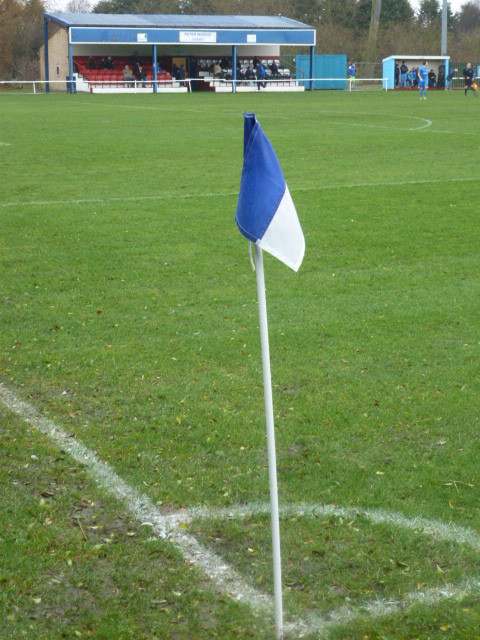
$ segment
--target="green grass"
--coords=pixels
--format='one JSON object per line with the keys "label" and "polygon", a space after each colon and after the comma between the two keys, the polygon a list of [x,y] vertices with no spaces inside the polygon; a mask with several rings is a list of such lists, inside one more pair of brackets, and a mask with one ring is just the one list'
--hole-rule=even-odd
{"label": "green grass", "polygon": [[[304,95],[72,96],[1,95],[0,146],[2,239],[1,381],[62,426],[111,465],[121,477],[167,508],[234,505],[269,499],[255,278],[244,241],[233,222],[242,164],[243,110],[256,112],[279,157],[305,233],[307,252],[298,275],[270,257],[265,259],[275,411],[280,502],[330,503],[386,510],[480,529],[478,458],[480,274],[478,220],[478,104],[461,93],[433,93],[422,103],[416,94],[319,92]],[[149,531],[124,517],[118,504],[93,486],[80,467],[7,411],[0,427],[3,497],[0,539],[3,627],[6,636],[125,638],[273,637],[272,620],[261,620],[227,599],[165,543],[151,541]],[[479,575],[478,560],[473,551],[359,519],[355,524],[307,519],[281,520],[287,618],[402,594]],[[431,607],[416,605],[385,619],[359,621],[333,631],[331,638],[477,638],[480,597],[473,595]],[[211,519],[191,526],[260,590],[271,591],[268,518],[257,516],[243,521]],[[86,540],[71,513],[83,515]],[[113,532],[115,544],[101,542]],[[50,485],[55,495],[41,498]]]}

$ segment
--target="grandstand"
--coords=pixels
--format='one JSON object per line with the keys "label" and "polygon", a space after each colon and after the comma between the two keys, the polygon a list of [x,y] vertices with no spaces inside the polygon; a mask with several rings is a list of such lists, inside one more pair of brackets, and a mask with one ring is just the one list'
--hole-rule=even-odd
{"label": "grandstand", "polygon": [[[73,61],[75,82],[77,91],[87,91],[107,93],[112,92],[146,91],[151,93],[154,82],[154,66],[151,58],[147,57],[140,58],[140,63],[146,73],[146,82],[138,81],[124,81],[123,70],[126,65],[132,66],[129,56],[111,56],[114,69],[100,68],[102,56],[93,56],[94,62],[94,68],[90,69],[88,65],[88,56],[74,56]],[[198,77],[193,80],[188,79],[181,81],[174,77],[171,59],[162,60],[161,71],[157,72],[157,91],[170,92],[185,92],[193,87],[198,90],[221,92],[231,92],[233,83],[233,70],[231,65],[224,68],[221,77],[215,77],[213,69],[215,63],[221,63],[219,58],[205,58],[199,57],[197,61],[197,71]],[[300,85],[290,64],[283,62],[279,57],[260,59],[267,72],[267,87],[263,90],[270,91],[304,91],[304,86]],[[257,90],[255,80],[242,79],[238,78],[236,82],[236,90],[241,92]],[[243,76],[249,67],[253,68],[253,58],[236,58]],[[271,69],[275,62],[276,68],[275,74]],[[168,71],[164,65],[168,65]]]}
{"label": "grandstand", "polygon": [[[315,29],[303,23],[281,16],[224,16],[80,14],[65,12],[44,14],[44,43],[41,53],[41,73],[48,90],[56,90],[52,81],[65,80],[72,90],[114,92],[146,91],[150,92],[200,90],[219,92],[256,90],[256,86],[237,77],[238,64],[243,73],[256,57],[262,61],[267,71],[267,91],[302,91],[313,88],[311,84],[299,82],[305,78],[304,71],[297,77],[295,68],[283,62],[280,55],[282,46],[309,48],[311,65],[307,76],[311,79],[315,42]],[[123,69],[130,59],[136,51],[147,75],[146,81],[124,82]],[[113,59],[114,69],[98,69],[98,60],[109,55]],[[228,60],[221,75],[213,73],[213,64],[221,60]],[[176,76],[175,67],[184,66],[185,78]],[[96,59],[95,69],[88,69],[88,59],[91,55]],[[278,68],[273,73],[270,68],[274,60]],[[161,65],[162,73],[157,74],[157,62]]]}

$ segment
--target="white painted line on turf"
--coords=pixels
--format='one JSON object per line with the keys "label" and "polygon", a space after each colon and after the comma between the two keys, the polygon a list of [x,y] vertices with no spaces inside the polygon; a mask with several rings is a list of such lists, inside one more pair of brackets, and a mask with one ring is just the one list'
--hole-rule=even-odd
{"label": "white painted line on turf", "polygon": [[430,127],[433,123],[432,121],[426,118],[415,116],[409,116],[413,119],[419,120],[424,122],[425,124],[421,126],[415,127],[410,128],[409,130],[412,131],[416,131],[424,129]]}
{"label": "white painted line on turf", "polygon": [[293,635],[297,638],[312,634],[312,628],[318,638],[328,638],[329,632],[339,626],[344,626],[360,620],[372,620],[384,618],[407,610],[413,605],[417,604],[430,607],[435,606],[446,600],[453,600],[458,601],[470,595],[478,594],[480,587],[480,579],[475,578],[464,581],[458,585],[446,584],[441,587],[429,588],[423,590],[404,593],[402,598],[397,600],[377,599],[371,602],[364,602],[360,607],[340,607],[323,615],[312,613],[306,615],[304,619],[285,623],[285,632]]}
{"label": "white painted line on turf", "polygon": [[[458,600],[480,591],[480,578],[472,577],[457,585],[447,584],[440,587],[427,587],[422,590],[404,593],[400,599],[376,599],[371,602],[365,602],[358,606],[348,606],[340,607],[325,614],[307,613],[303,618],[285,623],[285,631],[297,637],[302,637],[313,632],[319,637],[328,637],[328,632],[338,626],[343,626],[363,618],[368,619],[383,618],[403,611],[415,603],[433,607],[444,600]],[[302,504],[298,505],[283,505],[280,509],[280,517],[341,517],[347,520],[362,515],[374,524],[385,524],[402,529],[411,530],[417,535],[428,536],[439,542],[450,542],[463,546],[467,546],[476,551],[480,551],[480,535],[472,529],[453,524],[421,517],[408,518],[400,514],[379,509],[364,509],[360,507],[342,507],[335,505],[321,505]],[[270,514],[270,504],[254,504],[221,508],[195,507],[180,515],[186,523],[194,519],[211,519],[222,518],[241,519],[252,516]]]}
{"label": "white painted line on turf", "polygon": [[[333,516],[348,519],[363,516],[375,524],[385,524],[404,529],[411,530],[423,536],[428,536],[442,542],[452,542],[469,547],[480,552],[480,535],[472,529],[453,524],[421,517],[408,518],[398,513],[390,512],[380,509],[366,509],[359,507],[343,507],[327,504],[323,505],[319,504],[291,504],[280,507],[281,517],[328,517]],[[193,507],[183,514],[176,514],[176,517],[183,517],[185,524],[196,518],[201,519],[225,518],[240,519],[256,515],[268,515],[270,511],[269,504],[258,503],[249,505],[220,508]]]}
{"label": "white painted line on turf", "polygon": [[[231,191],[194,193],[184,193],[145,195],[119,197],[115,196],[102,198],[76,198],[65,200],[39,200],[8,202],[0,203],[0,208],[35,206],[49,206],[72,205],[118,202],[126,202],[172,200],[184,200],[200,198],[214,198],[238,196],[238,190]],[[333,185],[316,185],[300,187],[291,187],[291,193],[313,191],[340,190],[362,188],[380,188],[394,186],[421,185],[472,182],[480,182],[480,177],[461,177],[457,178],[433,179],[356,183]]]}
{"label": "white painted line on turf", "polygon": [[[148,524],[159,538],[169,541],[181,552],[185,560],[201,569],[223,593],[255,610],[273,611],[273,601],[271,597],[260,592],[243,581],[234,569],[201,543],[192,535],[178,526],[202,518],[243,518],[254,515],[269,515],[270,509],[269,504],[255,504],[222,508],[195,507],[171,514],[164,514],[152,504],[149,498],[123,481],[108,464],[100,460],[95,453],[71,437],[49,418],[43,417],[29,404],[21,400],[0,382],[0,402],[37,430],[46,435],[85,467],[95,481],[114,495],[141,524]],[[459,600],[480,590],[480,578],[473,577],[457,585],[450,584],[407,593],[400,599],[379,599],[356,606],[341,607],[323,614],[309,613],[302,619],[298,617],[285,623],[285,632],[297,638],[313,634],[320,638],[327,638],[331,629],[362,619],[372,619],[385,617],[403,611],[413,604],[435,605],[446,599]],[[386,524],[411,530],[418,535],[427,535],[439,541],[446,541],[469,546],[475,550],[480,550],[480,535],[471,529],[421,517],[409,518],[382,510],[342,507],[334,505],[305,505],[284,505],[281,510],[282,517],[337,517],[352,518],[360,515],[377,524]]]}
{"label": "white painted line on turf", "polygon": [[0,146],[10,146],[10,144],[11,143],[5,142],[0,141]]}
{"label": "white painted line on turf", "polygon": [[31,206],[46,206],[69,205],[78,205],[92,203],[98,203],[99,204],[111,202],[132,202],[154,200],[172,200],[176,199],[205,198],[213,198],[233,195],[237,192],[232,192],[189,194],[182,193],[162,194],[149,195],[127,196],[123,197],[115,196],[103,198],[76,198],[64,200],[41,200],[21,202],[12,202],[0,203],[0,207]]}
{"label": "white painted line on turf", "polygon": [[[420,126],[407,128],[389,125],[385,125],[372,123],[361,123],[349,122],[348,126],[358,127],[375,128],[379,128],[398,131],[418,131],[423,130],[429,127],[434,123],[430,119],[414,116],[404,116],[409,118],[419,120],[424,122],[424,124]],[[369,115],[372,117],[372,114]]]}
{"label": "white painted line on turf", "polygon": [[273,601],[271,597],[260,592],[246,583],[232,567],[203,545],[192,535],[186,531],[178,528],[178,520],[173,516],[166,517],[161,511],[154,506],[148,497],[123,481],[108,464],[99,459],[95,453],[76,440],[72,438],[50,419],[39,415],[33,407],[20,399],[4,385],[0,383],[0,401],[8,408],[37,430],[50,438],[76,460],[85,466],[91,476],[95,481],[122,502],[133,517],[143,524],[148,523],[159,538],[169,541],[181,552],[186,561],[198,567],[212,580],[216,587],[231,598],[245,603],[254,610],[263,609],[273,610]]}
{"label": "white painted line on turf", "polygon": [[[417,116],[410,115],[396,114],[396,118],[402,118],[423,120],[426,124],[419,127],[413,127],[409,128],[394,126],[353,123],[350,118],[348,122],[349,126],[376,128],[381,128],[389,130],[404,131],[413,131],[426,130],[430,133],[455,133],[452,131],[444,131],[429,129],[425,129],[432,125],[433,121]],[[123,108],[140,110],[155,111],[163,113],[168,112],[173,112],[178,113],[178,109],[166,106],[165,102],[161,105],[155,106],[126,105],[116,104],[115,109]],[[97,107],[104,107],[112,110],[112,105],[108,103],[84,103],[80,104],[71,102],[70,108]],[[293,120],[295,116],[272,114],[266,113],[261,117],[264,119],[272,118],[276,121],[281,120]],[[215,110],[214,117],[217,118],[220,114],[223,118],[228,117],[238,119],[238,113],[230,111],[220,111]],[[187,112],[196,114],[201,113],[211,116],[213,112],[208,110],[184,108],[182,106],[182,113]],[[332,114],[338,116],[338,112],[329,110],[314,110],[310,112],[310,116],[314,117],[318,115],[327,115]],[[356,111],[354,115],[364,115],[370,117],[380,117],[385,114],[373,114],[370,112],[360,112]],[[343,125],[345,121],[338,121],[337,124]],[[352,114],[348,114],[349,119]],[[393,117],[389,114],[389,118]]]}

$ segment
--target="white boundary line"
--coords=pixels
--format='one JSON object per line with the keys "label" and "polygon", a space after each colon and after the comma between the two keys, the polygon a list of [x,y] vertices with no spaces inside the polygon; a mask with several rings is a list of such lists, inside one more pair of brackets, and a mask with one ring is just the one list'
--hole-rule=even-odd
{"label": "white boundary line", "polygon": [[[0,208],[35,206],[45,206],[78,205],[91,203],[126,202],[166,200],[176,199],[183,200],[202,198],[214,198],[238,196],[238,190],[233,191],[197,193],[181,193],[117,197],[117,196],[102,198],[75,198],[67,200],[48,200],[9,202],[0,203]],[[439,179],[426,179],[397,181],[375,182],[356,183],[336,185],[319,185],[294,188],[290,189],[291,193],[313,191],[338,190],[362,188],[370,188],[411,185],[474,182],[480,181],[480,177],[466,177]]]}
{"label": "white boundary line", "polygon": [[[254,515],[268,515],[269,504],[254,504],[240,507],[210,508],[196,507],[171,514],[164,514],[154,506],[148,497],[123,481],[108,464],[99,459],[95,453],[70,436],[51,420],[40,415],[31,405],[20,399],[4,385],[0,383],[0,402],[39,432],[43,433],[85,467],[97,484],[106,489],[123,504],[132,516],[142,524],[148,524],[159,538],[170,542],[181,552],[185,560],[202,570],[221,592],[257,611],[264,611],[270,616],[273,611],[273,601],[271,597],[248,585],[234,569],[189,533],[178,526],[200,518],[243,518]],[[298,638],[311,634],[327,639],[330,629],[362,619],[382,618],[399,612],[414,604],[433,606],[446,599],[459,600],[468,595],[480,591],[480,578],[473,577],[456,586],[450,584],[407,593],[399,600],[377,599],[357,607],[341,607],[322,615],[309,613],[303,619],[297,618],[285,624],[285,631]],[[313,517],[328,516],[349,518],[362,515],[375,524],[386,524],[410,530],[419,535],[426,535],[443,542],[448,541],[480,551],[480,536],[473,529],[420,517],[408,518],[397,513],[353,507],[340,507],[333,505],[305,505],[286,505],[281,510],[282,516]]]}
{"label": "white boundary line", "polygon": [[[357,123],[350,121],[348,122],[348,126],[388,129],[394,131],[418,131],[426,129],[432,125],[434,121],[418,116],[397,114],[393,117],[401,118],[405,118],[423,121],[425,124],[415,127],[410,127],[408,128],[395,126],[370,123]],[[356,110],[355,115],[364,115],[372,118],[383,116],[392,118],[392,115],[387,116],[387,114],[373,114],[366,112],[357,112]],[[331,114],[336,112],[327,112]],[[327,113],[326,111],[321,113]]]}
{"label": "white boundary line", "polygon": [[186,561],[201,568],[220,590],[233,599],[244,602],[253,609],[273,609],[273,599],[246,584],[236,571],[211,551],[199,543],[195,537],[177,526],[182,520],[182,513],[166,516],[152,504],[148,497],[123,481],[108,464],[99,459],[95,453],[67,434],[50,419],[39,415],[33,407],[20,399],[2,384],[0,384],[0,402],[37,430],[52,439],[54,443],[69,453],[75,460],[84,465],[93,479],[123,503],[132,516],[142,524],[148,523],[159,538],[170,541],[182,554]]}
{"label": "white boundary line", "polygon": [[[428,129],[433,123],[433,121],[419,116],[400,114],[396,114],[394,117],[420,120],[426,123],[417,127],[400,127],[393,125],[384,125],[353,123],[349,120],[348,126],[375,128],[380,128],[395,131],[413,131],[428,130],[429,133],[454,133],[451,131],[432,130]],[[165,105],[153,106],[127,105],[115,105],[116,109],[120,108],[142,110],[148,110],[162,112],[171,112],[176,110],[171,107],[165,107]],[[94,107],[103,107],[111,109],[111,105],[107,103],[87,103],[77,104],[71,103],[71,108]],[[315,110],[309,113],[312,116],[330,114],[338,116],[338,112],[329,110]],[[370,117],[379,117],[383,116],[392,118],[392,114],[373,114],[370,112],[360,112],[356,111],[354,115],[362,115]],[[293,116],[281,115],[272,116],[266,113],[261,117],[266,119],[271,117],[277,120],[292,120]],[[212,115],[212,111],[182,108],[182,112],[201,113]],[[238,115],[230,111],[222,111],[223,117],[232,117],[236,118]],[[344,124],[344,121],[337,121],[338,124]],[[351,114],[345,114],[349,119]]]}
{"label": "white boundary line", "polygon": [[[366,509],[359,507],[344,507],[328,504],[323,505],[301,504],[288,504],[280,508],[282,517],[328,517],[332,516],[350,519],[359,516],[364,516],[374,524],[385,524],[404,529],[411,530],[422,535],[430,536],[440,542],[451,542],[470,547],[476,551],[480,551],[480,535],[472,529],[441,521],[418,517],[409,518],[397,513],[385,511],[381,509]],[[183,514],[175,514],[175,519],[182,518],[185,524],[195,519],[230,518],[235,519],[241,519],[256,515],[267,515],[271,512],[268,503],[254,504],[213,509],[198,507],[191,508]]]}

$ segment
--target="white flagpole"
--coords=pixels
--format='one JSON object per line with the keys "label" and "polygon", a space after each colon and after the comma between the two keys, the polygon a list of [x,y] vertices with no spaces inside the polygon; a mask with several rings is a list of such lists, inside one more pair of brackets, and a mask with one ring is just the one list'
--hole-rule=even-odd
{"label": "white flagpole", "polygon": [[282,593],[281,564],[279,517],[278,500],[274,423],[271,376],[265,286],[262,249],[255,245],[255,257],[261,343],[264,390],[267,436],[271,515],[274,592],[276,637],[280,640],[283,636],[283,616]]}

